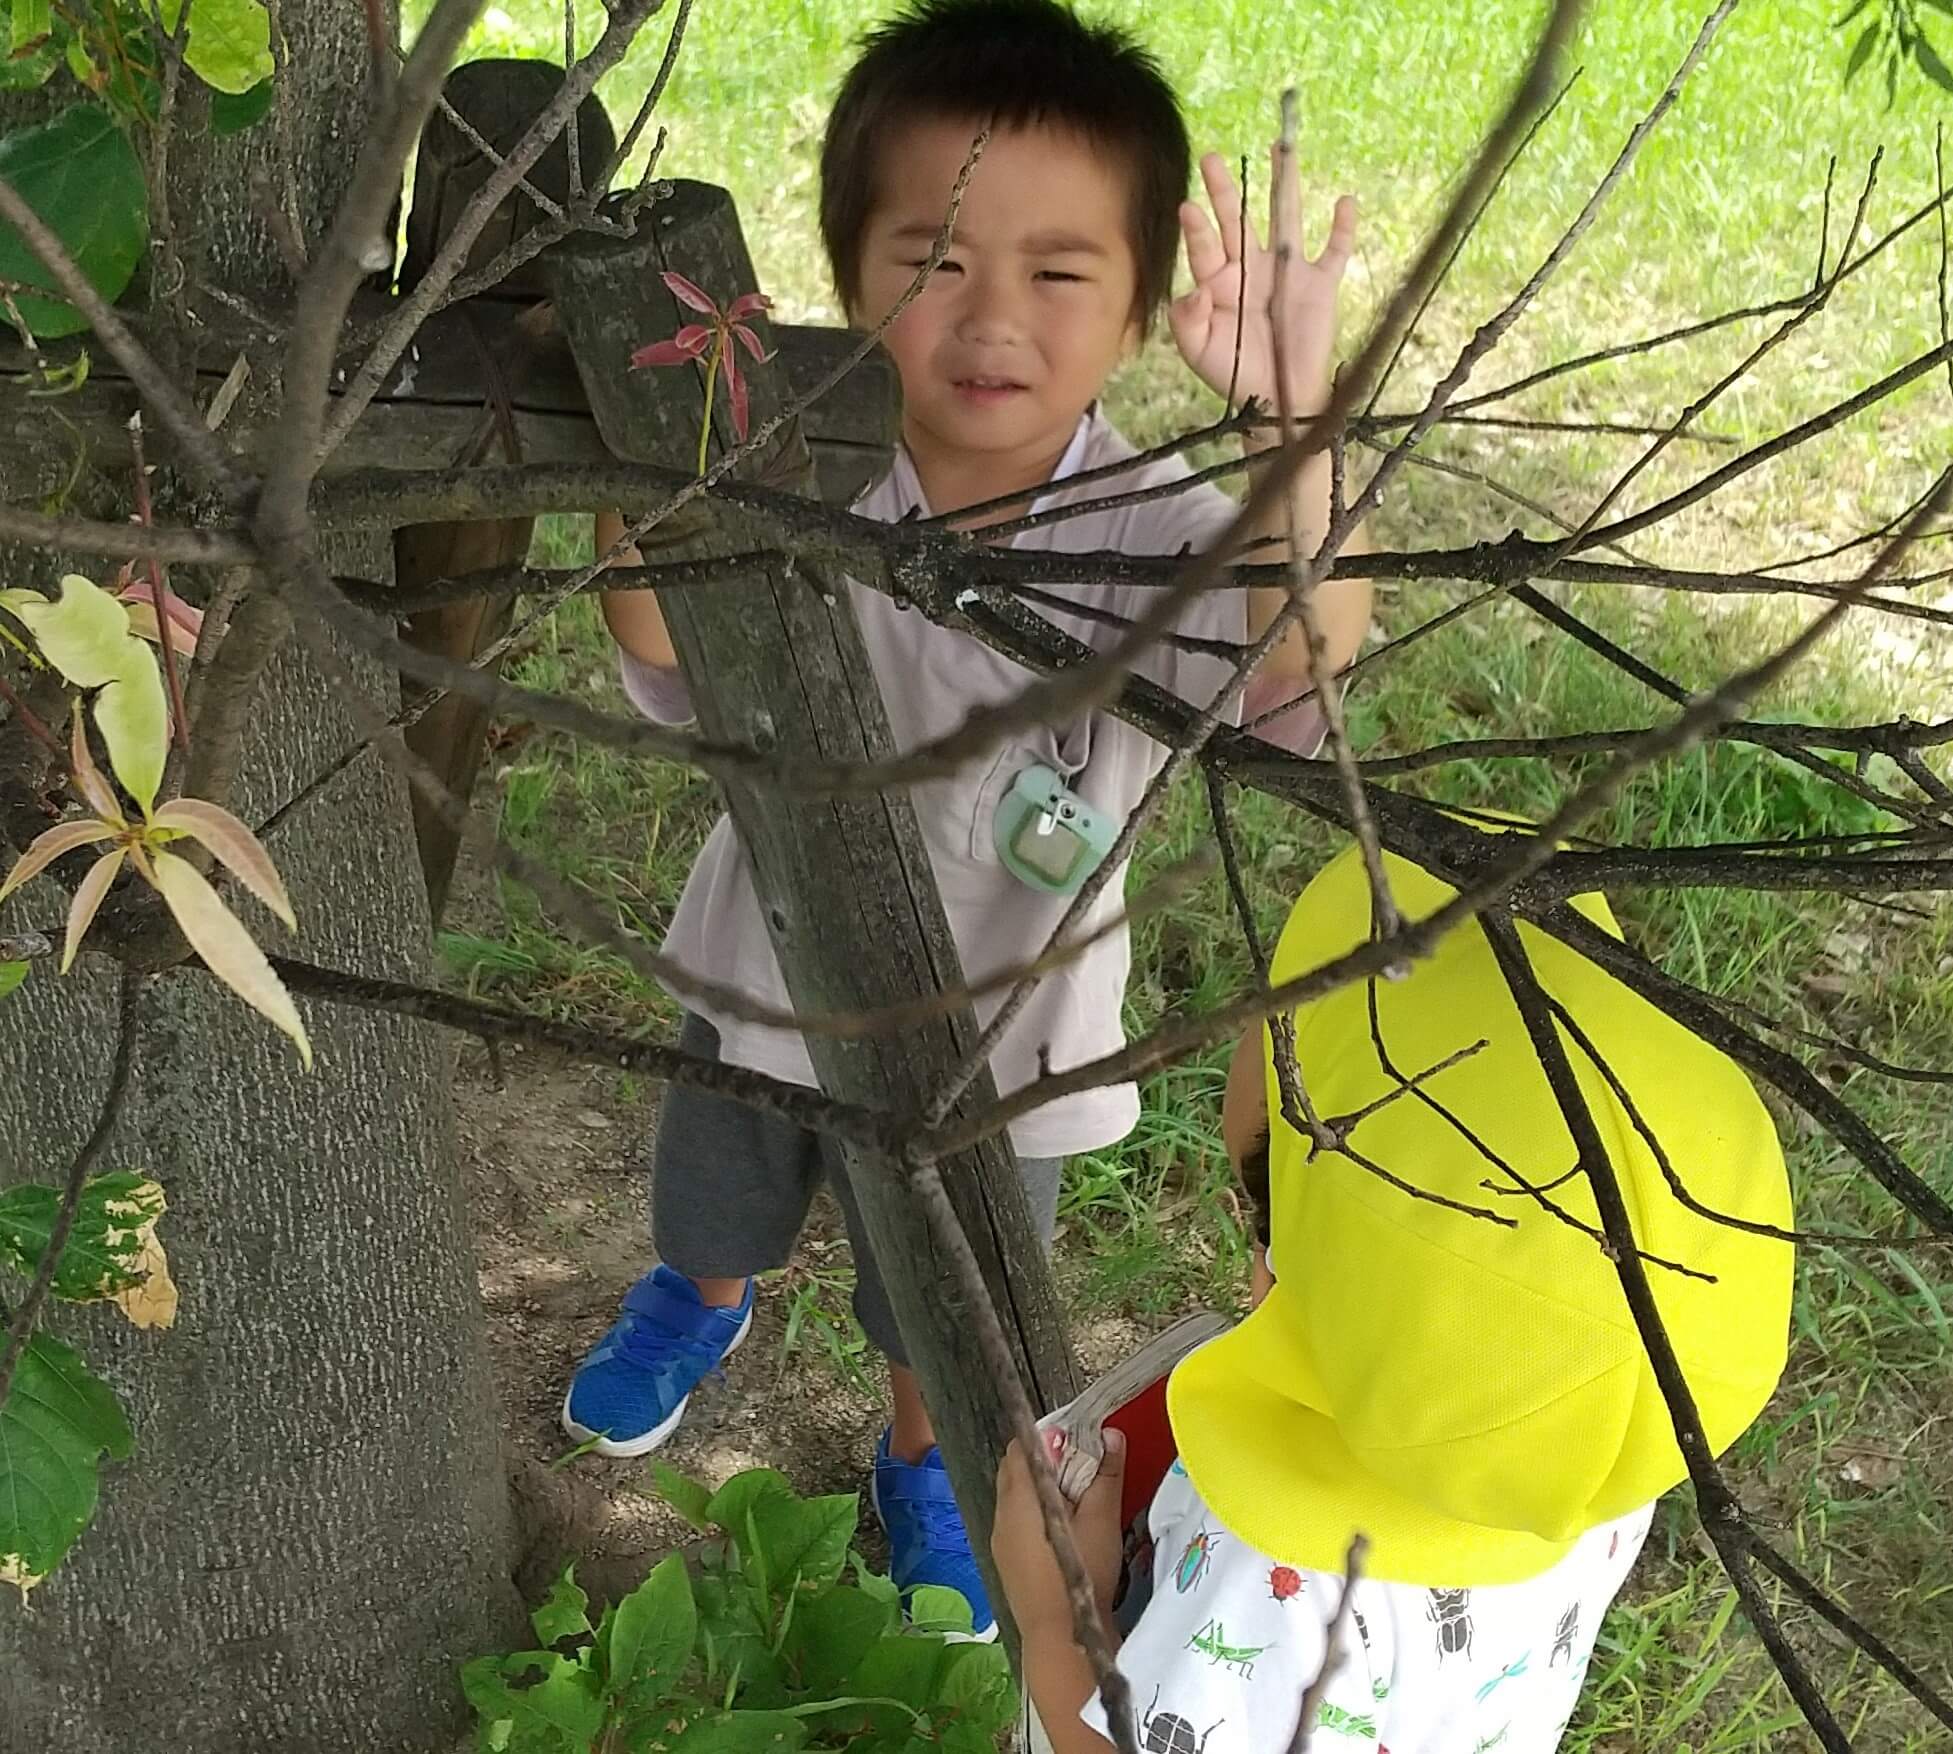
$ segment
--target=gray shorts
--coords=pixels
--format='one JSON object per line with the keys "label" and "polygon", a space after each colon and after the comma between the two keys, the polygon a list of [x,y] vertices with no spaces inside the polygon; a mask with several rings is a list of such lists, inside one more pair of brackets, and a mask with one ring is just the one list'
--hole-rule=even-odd
{"label": "gray shorts", "polygon": [[[786,1266],[821,1181],[826,1179],[842,1209],[857,1271],[854,1311],[868,1337],[893,1363],[906,1364],[906,1353],[872,1255],[838,1147],[779,1115],[703,1090],[671,1084],[661,1100],[652,1157],[652,1242],[661,1261],[693,1278],[744,1278]],[[1062,1159],[1019,1159],[1033,1219],[1047,1249],[1054,1232]],[[720,1052],[719,1032],[703,1018],[686,1013],[677,1044],[686,1053],[716,1061]]]}

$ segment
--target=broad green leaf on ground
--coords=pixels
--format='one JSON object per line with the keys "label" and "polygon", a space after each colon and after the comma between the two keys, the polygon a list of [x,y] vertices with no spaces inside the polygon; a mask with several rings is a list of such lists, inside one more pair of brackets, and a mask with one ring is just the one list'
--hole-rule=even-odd
{"label": "broad green leaf on ground", "polygon": [[831,1588],[797,1603],[786,1647],[807,1692],[815,1698],[836,1696],[867,1653],[881,1638],[897,1630],[897,1605],[850,1587]]}
{"label": "broad green leaf on ground", "polygon": [[747,1539],[757,1539],[766,1575],[781,1592],[796,1582],[827,1584],[839,1578],[845,1566],[859,1518],[859,1495],[847,1494],[804,1499],[762,1495],[751,1507]]}
{"label": "broad green leaf on ground", "polygon": [[801,1720],[780,1712],[734,1711],[714,1715],[689,1725],[670,1746],[670,1754],[780,1754],[800,1748],[808,1733]]}
{"label": "broad green leaf on ground", "polygon": [[[269,48],[270,30],[268,13],[261,0],[190,0],[190,25],[184,57],[192,72],[218,92],[241,96],[272,76],[275,65]],[[174,32],[184,0],[160,0],[164,27]]]}
{"label": "broad green leaf on ground", "polygon": [[672,1554],[660,1563],[641,1586],[621,1601],[610,1624],[604,1653],[608,1691],[627,1700],[633,1710],[642,1710],[669,1697],[682,1679],[690,1663],[698,1632],[698,1614],[682,1555]]}
{"label": "broad green leaf on ground", "polygon": [[101,1456],[123,1461],[131,1452],[134,1440],[120,1405],[107,1385],[91,1374],[70,1348],[46,1333],[34,1334],[21,1356],[0,1415],[0,1580],[26,1592],[52,1571],[87,1526],[95,1511]]}
{"label": "broad green leaf on ground", "polygon": [[4,998],[20,986],[27,977],[30,965],[25,961],[0,961],[0,999]]}
{"label": "broad green leaf on ground", "polygon": [[[125,290],[143,253],[147,235],[146,188],[138,157],[106,108],[91,102],[70,106],[48,123],[0,136],[0,174],[58,236],[92,286],[111,303]],[[87,322],[71,305],[54,298],[24,297],[17,300],[21,315],[40,340],[59,338],[85,330]],[[0,222],[0,279],[49,289],[55,283],[16,230]]]}
{"label": "broad green leaf on ground", "polygon": [[306,1070],[313,1064],[309,1040],[291,997],[255,941],[197,869],[170,852],[159,851],[150,855],[155,881],[179,928],[211,972],[294,1041]]}
{"label": "broad green leaf on ground", "polygon": [[[58,1263],[52,1286],[55,1296],[77,1303],[113,1300],[140,1289],[156,1274],[168,1281],[167,1261],[153,1232],[167,1205],[159,1184],[132,1171],[91,1178],[84,1186],[73,1226]],[[60,1191],[44,1184],[24,1183],[0,1192],[0,1261],[26,1277],[35,1273],[46,1251],[60,1205]]]}
{"label": "broad green leaf on ground", "polygon": [[531,1614],[531,1623],[539,1643],[545,1647],[554,1645],[568,1637],[586,1635],[592,1630],[588,1615],[588,1596],[575,1581],[573,1564],[552,1586],[546,1598]]}
{"label": "broad green leaf on ground", "polygon": [[[483,1657],[465,1665],[462,1671],[463,1694],[489,1726],[509,1725],[511,1730],[494,1744],[517,1754],[546,1750],[574,1750],[581,1754],[602,1727],[604,1712],[597,1675],[580,1663],[547,1652],[509,1658]],[[526,1686],[512,1686],[506,1674],[532,1668],[542,1670],[542,1679]]]}
{"label": "broad green leaf on ground", "polygon": [[1018,1714],[1019,1698],[1007,1655],[1000,1644],[963,1643],[949,1647],[944,1658],[944,1669],[938,1679],[937,1704],[953,1713],[958,1728],[974,1732],[973,1741],[995,1748],[997,1737]]}
{"label": "broad green leaf on ground", "polygon": [[766,1498],[794,1498],[793,1488],[785,1476],[774,1470],[761,1468],[745,1471],[728,1480],[712,1497],[706,1511],[709,1522],[743,1541],[746,1535],[748,1514],[755,1504]]}
{"label": "broad green leaf on ground", "polygon": [[654,1489],[660,1497],[696,1529],[707,1530],[714,1526],[710,1515],[713,1494],[701,1484],[681,1474],[662,1461],[654,1461],[651,1470]]}
{"label": "broad green leaf on ground", "polygon": [[[132,629],[127,610],[115,597],[81,574],[64,575],[58,601],[27,589],[0,591],[0,605],[29,629],[43,657],[70,682],[81,688],[97,690],[93,710],[118,780],[146,812],[153,804],[167,755],[168,713],[158,659]],[[4,254],[5,236],[0,233],[0,254]]]}
{"label": "broad green leaf on ground", "polygon": [[970,1634],[973,1630],[973,1613],[967,1598],[957,1591],[939,1586],[923,1585],[915,1591],[910,1604],[910,1622],[917,1631],[944,1634]]}

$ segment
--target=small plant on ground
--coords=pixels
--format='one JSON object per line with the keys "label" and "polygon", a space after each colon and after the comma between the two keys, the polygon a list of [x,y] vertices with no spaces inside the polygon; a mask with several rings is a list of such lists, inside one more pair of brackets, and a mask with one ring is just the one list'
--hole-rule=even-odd
{"label": "small plant on ground", "polygon": [[757,1469],[734,1477],[715,1493],[660,1466],[654,1470],[658,1492],[706,1537],[693,1571],[679,1553],[666,1558],[637,1590],[590,1621],[586,1595],[567,1570],[532,1616],[538,1649],[477,1659],[463,1669],[463,1687],[480,1720],[478,1745],[492,1754],[762,1754],[802,1748],[992,1754],[1017,1711],[1017,1695],[1002,1648],[957,1639],[971,1630],[969,1607],[954,1591],[919,1590],[906,1620],[895,1584],[869,1570],[853,1547],[860,1503],[854,1494],[801,1498],[777,1472]]}

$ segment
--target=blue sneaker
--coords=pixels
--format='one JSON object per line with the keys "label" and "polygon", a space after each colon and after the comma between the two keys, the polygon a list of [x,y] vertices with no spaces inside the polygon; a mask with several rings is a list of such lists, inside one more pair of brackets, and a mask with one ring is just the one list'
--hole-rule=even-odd
{"label": "blue sneaker", "polygon": [[746,1339],[751,1327],[755,1292],[749,1279],[742,1303],[734,1309],[704,1306],[690,1280],[662,1264],[628,1291],[618,1320],[579,1366],[565,1398],[560,1422],[567,1435],[605,1457],[632,1458],[649,1453],[669,1438],[681,1421],[691,1391]]}
{"label": "blue sneaker", "polygon": [[996,1639],[998,1630],[960,1509],[956,1503],[940,1452],[933,1448],[920,1463],[906,1464],[890,1456],[890,1432],[885,1429],[877,1449],[871,1498],[891,1546],[891,1575],[905,1596],[924,1584],[943,1587],[959,1592],[971,1606],[974,1639],[985,1642]]}

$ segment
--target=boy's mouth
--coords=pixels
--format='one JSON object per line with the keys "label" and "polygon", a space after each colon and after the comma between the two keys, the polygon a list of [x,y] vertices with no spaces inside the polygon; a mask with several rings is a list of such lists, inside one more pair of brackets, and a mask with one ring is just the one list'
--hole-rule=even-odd
{"label": "boy's mouth", "polygon": [[982,405],[994,405],[1026,390],[1027,386],[1018,381],[1002,377],[983,375],[952,379],[952,386],[961,399]]}

